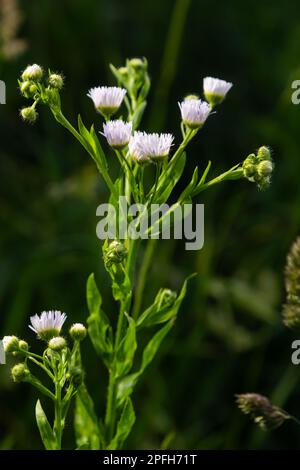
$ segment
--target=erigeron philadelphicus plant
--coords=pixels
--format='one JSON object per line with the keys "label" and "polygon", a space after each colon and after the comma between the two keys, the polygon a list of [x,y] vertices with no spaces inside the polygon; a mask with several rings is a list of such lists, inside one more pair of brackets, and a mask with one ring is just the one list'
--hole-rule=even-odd
{"label": "erigeron philadelphicus plant", "polygon": [[[142,374],[153,359],[161,343],[172,328],[186,292],[187,279],[178,293],[166,288],[160,289],[151,305],[142,312],[141,307],[147,272],[153,257],[155,240],[150,240],[154,228],[149,226],[147,240],[128,238],[123,239],[105,240],[102,247],[104,264],[112,284],[112,294],[119,307],[119,313],[114,312],[105,313],[102,306],[102,298],[93,274],[87,280],[87,301],[89,313],[86,320],[88,333],[96,353],[104,362],[108,370],[108,382],[106,410],[103,419],[98,417],[91,397],[87,390],[82,372],[79,343],[84,336],[85,328],[81,325],[74,325],[70,331],[75,345],[71,350],[55,324],[60,320],[59,326],[66,318],[60,314],[49,313],[32,319],[33,327],[41,339],[47,339],[46,348],[42,356],[34,354],[27,348],[21,347],[19,340],[13,337],[6,341],[6,348],[24,358],[12,371],[14,379],[30,382],[54,402],[55,413],[53,426],[48,422],[39,400],[36,409],[37,423],[46,449],[61,448],[61,436],[70,400],[76,395],[75,417],[74,422],[77,448],[98,449],[121,449],[135,422],[132,394]],[[37,108],[41,105],[47,105],[56,121],[69,131],[92,158],[109,192],[109,202],[114,205],[118,218],[124,216],[118,202],[120,196],[125,196],[127,203],[142,203],[147,214],[151,204],[163,204],[167,202],[183,174],[188,144],[201,133],[214,108],[224,100],[233,84],[207,76],[203,83],[204,101],[197,95],[186,96],[179,104],[182,140],[176,147],[173,133],[147,133],[140,126],[150,88],[147,61],[143,59],[130,59],[123,67],[117,68],[111,65],[111,70],[117,81],[117,86],[110,87],[102,86],[91,88],[87,94],[94,106],[96,123],[88,130],[79,114],[77,126],[73,126],[62,112],[60,94],[65,79],[59,74],[45,71],[37,64],[28,66],[22,74],[19,84],[22,95],[32,101],[29,106],[20,110],[24,121],[33,122],[37,119]],[[245,178],[263,188],[269,184],[273,166],[268,147],[263,146],[257,152],[216,177],[208,180],[211,162],[201,169],[200,165],[195,168],[191,179],[176,201],[169,208],[169,215],[179,207],[191,202],[201,192],[224,181]],[[41,367],[54,383],[54,392],[50,390],[36,378],[31,370],[33,364]],[[115,179],[108,166],[112,158],[118,159],[122,175]],[[142,351],[140,339],[146,329],[151,330],[152,336]],[[145,255],[139,272],[136,265],[137,257],[142,245],[145,245]],[[44,321],[47,325],[47,337],[37,326]],[[129,224],[133,220],[127,215]],[[120,111],[122,117],[116,117]]]}

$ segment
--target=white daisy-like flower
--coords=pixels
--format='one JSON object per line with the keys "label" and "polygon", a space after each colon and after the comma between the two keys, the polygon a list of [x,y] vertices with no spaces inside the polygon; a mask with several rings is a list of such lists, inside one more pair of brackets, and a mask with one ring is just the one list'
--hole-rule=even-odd
{"label": "white daisy-like flower", "polygon": [[186,99],[180,103],[178,103],[181,112],[181,116],[184,124],[193,129],[196,129],[202,127],[211,112],[211,106],[207,102],[197,99],[191,98],[193,99]]}
{"label": "white daisy-like flower", "polygon": [[122,103],[126,93],[126,89],[119,87],[112,87],[103,86],[99,87],[95,87],[90,89],[87,96],[93,100],[96,109],[100,112],[106,116],[109,116],[113,114],[118,110]]}
{"label": "white daisy-like flower", "polygon": [[113,120],[103,124],[103,134],[106,138],[109,145],[116,149],[125,147],[129,142],[132,132],[132,122],[125,122],[121,120]]}
{"label": "white daisy-like flower", "polygon": [[144,132],[136,131],[131,139],[129,143],[129,152],[131,157],[135,160],[140,163],[144,163],[150,161],[158,161],[168,157],[174,138],[172,134],[168,133],[164,133],[160,134],[156,133],[148,133]]}
{"label": "white daisy-like flower", "polygon": [[224,99],[226,95],[233,85],[232,83],[227,81],[211,77],[207,77],[203,79],[203,85],[204,95],[211,105],[214,106],[217,104],[221,103]]}
{"label": "white daisy-like flower", "polygon": [[62,327],[67,317],[66,314],[59,311],[44,311],[39,315],[35,315],[30,317],[31,325],[28,327],[33,330],[38,336],[38,337],[47,341],[54,337],[59,336]]}

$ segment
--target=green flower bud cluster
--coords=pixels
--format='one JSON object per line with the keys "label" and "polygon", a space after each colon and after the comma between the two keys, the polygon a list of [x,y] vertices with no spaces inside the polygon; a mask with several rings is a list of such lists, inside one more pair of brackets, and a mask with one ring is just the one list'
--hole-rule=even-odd
{"label": "green flower bud cluster", "polygon": [[13,335],[11,336],[5,336],[2,341],[3,341],[3,345],[5,353],[10,353],[14,355],[20,355],[25,352],[26,353],[29,349],[28,343],[25,341],[20,339]]}
{"label": "green flower bud cluster", "polygon": [[23,120],[31,123],[35,122],[38,116],[36,109],[37,103],[42,103],[47,104],[53,107],[60,107],[59,91],[63,87],[64,79],[62,75],[48,71],[48,74],[45,73],[42,67],[36,64],[34,64],[26,67],[26,68],[23,72],[19,81],[19,87],[22,95],[28,99],[33,99],[33,104],[20,110],[20,114]]}
{"label": "green flower bud cluster", "polygon": [[109,245],[104,251],[104,255],[103,256],[106,267],[108,268],[115,264],[119,264],[122,263],[127,256],[127,250],[124,244],[118,241],[119,240],[113,240]]}
{"label": "green flower bud cluster", "polygon": [[242,166],[244,177],[248,179],[249,181],[254,182],[258,185],[259,189],[265,189],[270,185],[272,172],[274,167],[271,157],[270,149],[265,146],[261,146],[258,150],[257,154],[250,154],[244,161]]}
{"label": "green flower bud cluster", "polygon": [[25,363],[19,363],[15,365],[11,370],[12,377],[14,382],[22,382],[29,378],[30,374],[30,372]]}
{"label": "green flower bud cluster", "polygon": [[128,90],[130,96],[135,96],[138,104],[142,103],[146,98],[150,89],[150,79],[148,73],[148,63],[146,58],[134,58],[130,59],[127,59],[126,64],[127,65],[117,68],[111,65],[111,69],[113,73],[119,82],[119,86],[122,86]]}

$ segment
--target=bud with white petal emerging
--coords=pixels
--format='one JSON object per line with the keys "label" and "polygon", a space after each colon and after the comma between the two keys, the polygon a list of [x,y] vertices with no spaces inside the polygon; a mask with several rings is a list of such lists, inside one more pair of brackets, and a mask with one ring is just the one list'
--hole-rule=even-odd
{"label": "bud with white petal emerging", "polygon": [[213,107],[221,103],[225,98],[228,92],[233,85],[232,83],[227,81],[211,77],[207,77],[203,79],[203,83],[204,95],[207,101],[210,103],[211,107]]}
{"label": "bud with white petal emerging", "polygon": [[87,332],[86,328],[83,324],[79,323],[76,323],[72,325],[69,331],[69,333],[71,337],[74,341],[82,341],[86,336]]}
{"label": "bud with white petal emerging", "polygon": [[62,337],[58,336],[53,338],[49,341],[48,346],[51,350],[59,352],[60,351],[64,349],[67,345],[66,340]]}
{"label": "bud with white petal emerging", "polygon": [[4,336],[2,341],[5,353],[11,353],[15,352],[19,350],[19,340],[16,336],[12,335],[13,336]]}
{"label": "bud with white petal emerging", "polygon": [[43,71],[42,67],[36,64],[34,64],[26,67],[26,68],[22,74],[22,79],[25,80],[30,80],[37,81],[41,80],[41,79],[43,75]]}
{"label": "bud with white petal emerging", "polygon": [[188,99],[186,99],[179,104],[178,102],[181,113],[182,120],[185,125],[191,129],[200,129],[204,124],[206,120],[211,112],[211,106],[203,100],[188,97]]}
{"label": "bud with white petal emerging", "polygon": [[12,377],[15,383],[16,382],[20,382],[24,381],[29,377],[30,373],[29,369],[27,367],[24,363],[19,363],[14,366],[11,371]]}

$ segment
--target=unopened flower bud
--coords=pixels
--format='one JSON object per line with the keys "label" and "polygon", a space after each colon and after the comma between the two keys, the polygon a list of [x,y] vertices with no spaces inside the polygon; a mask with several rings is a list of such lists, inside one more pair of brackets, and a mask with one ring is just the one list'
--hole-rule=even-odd
{"label": "unopened flower bud", "polygon": [[19,343],[19,349],[26,351],[28,351],[29,347],[27,342],[23,340],[20,340]]}
{"label": "unopened flower bud", "polygon": [[270,402],[268,398],[259,394],[253,393],[248,393],[244,394],[236,395],[236,401],[238,406],[243,413],[250,416],[250,417],[261,429],[266,430],[270,430],[274,429],[278,427],[286,420],[292,418],[286,412],[275,406]]}
{"label": "unopened flower bud", "polygon": [[27,97],[31,96],[29,94],[31,83],[30,81],[25,81],[20,84],[20,90],[22,94],[26,97]]}
{"label": "unopened flower bud", "polygon": [[23,340],[19,340],[18,347],[19,349],[16,351],[12,352],[12,354],[14,357],[21,358],[27,355],[26,354],[26,353],[29,349],[28,343],[27,342]]}
{"label": "unopened flower bud", "polygon": [[169,289],[162,289],[160,292],[158,299],[159,307],[159,308],[164,307],[171,307],[174,303],[177,297],[177,293],[176,292]]}
{"label": "unopened flower bud", "polygon": [[257,156],[260,161],[266,160],[270,160],[271,158],[271,154],[270,149],[266,146],[262,146],[258,149],[257,154]]}
{"label": "unopened flower bud", "polygon": [[24,363],[19,363],[14,366],[11,371],[12,377],[15,383],[16,382],[20,382],[25,381],[28,376],[30,375],[30,371],[29,370]]}
{"label": "unopened flower bud", "polygon": [[26,67],[26,68],[22,74],[22,79],[25,80],[39,80],[42,78],[43,74],[43,68],[36,64],[34,64]]}
{"label": "unopened flower bud", "polygon": [[76,323],[72,325],[69,331],[69,333],[71,337],[74,341],[82,341],[86,336],[87,332],[86,328],[83,324],[79,323]]}
{"label": "unopened flower bud", "polygon": [[38,116],[38,114],[35,109],[35,108],[31,106],[31,107],[22,108],[20,112],[20,114],[23,120],[26,121],[31,122],[31,123],[35,122]]}
{"label": "unopened flower bud", "polygon": [[191,94],[186,96],[185,95],[184,101],[193,100],[199,100],[199,96],[195,94]]}
{"label": "unopened flower bud", "polygon": [[4,336],[3,340],[2,341],[5,353],[11,353],[15,352],[19,350],[19,339],[15,336]]}
{"label": "unopened flower bud", "polygon": [[273,170],[273,165],[271,161],[269,160],[262,160],[257,166],[257,172],[259,176],[263,177],[267,177],[271,175]]}
{"label": "unopened flower bud", "polygon": [[127,256],[127,250],[124,244],[118,241],[119,240],[113,240],[109,245],[104,254],[104,260],[107,267],[108,267],[114,264],[118,264],[122,262]]}
{"label": "unopened flower bud", "polygon": [[135,71],[139,71],[138,72],[146,69],[147,67],[147,62],[144,60],[140,58],[133,58],[129,60],[130,67],[131,66]]}
{"label": "unopened flower bud", "polygon": [[128,75],[128,68],[123,66],[124,67],[119,67],[118,70],[119,74],[121,75],[123,79],[127,79]]}
{"label": "unopened flower bud", "polygon": [[250,180],[253,181],[253,177],[255,176],[256,172],[256,164],[254,163],[256,158],[254,154],[252,154],[248,156],[243,163],[242,167],[244,174],[245,177]]}
{"label": "unopened flower bud", "polygon": [[63,350],[66,346],[66,341],[63,337],[57,336],[58,337],[54,337],[49,341],[48,346],[51,350],[55,351],[59,351]]}
{"label": "unopened flower bud", "polygon": [[48,81],[50,86],[59,90],[63,87],[64,83],[64,79],[63,79],[62,75],[52,73],[54,74],[50,74],[49,77]]}

